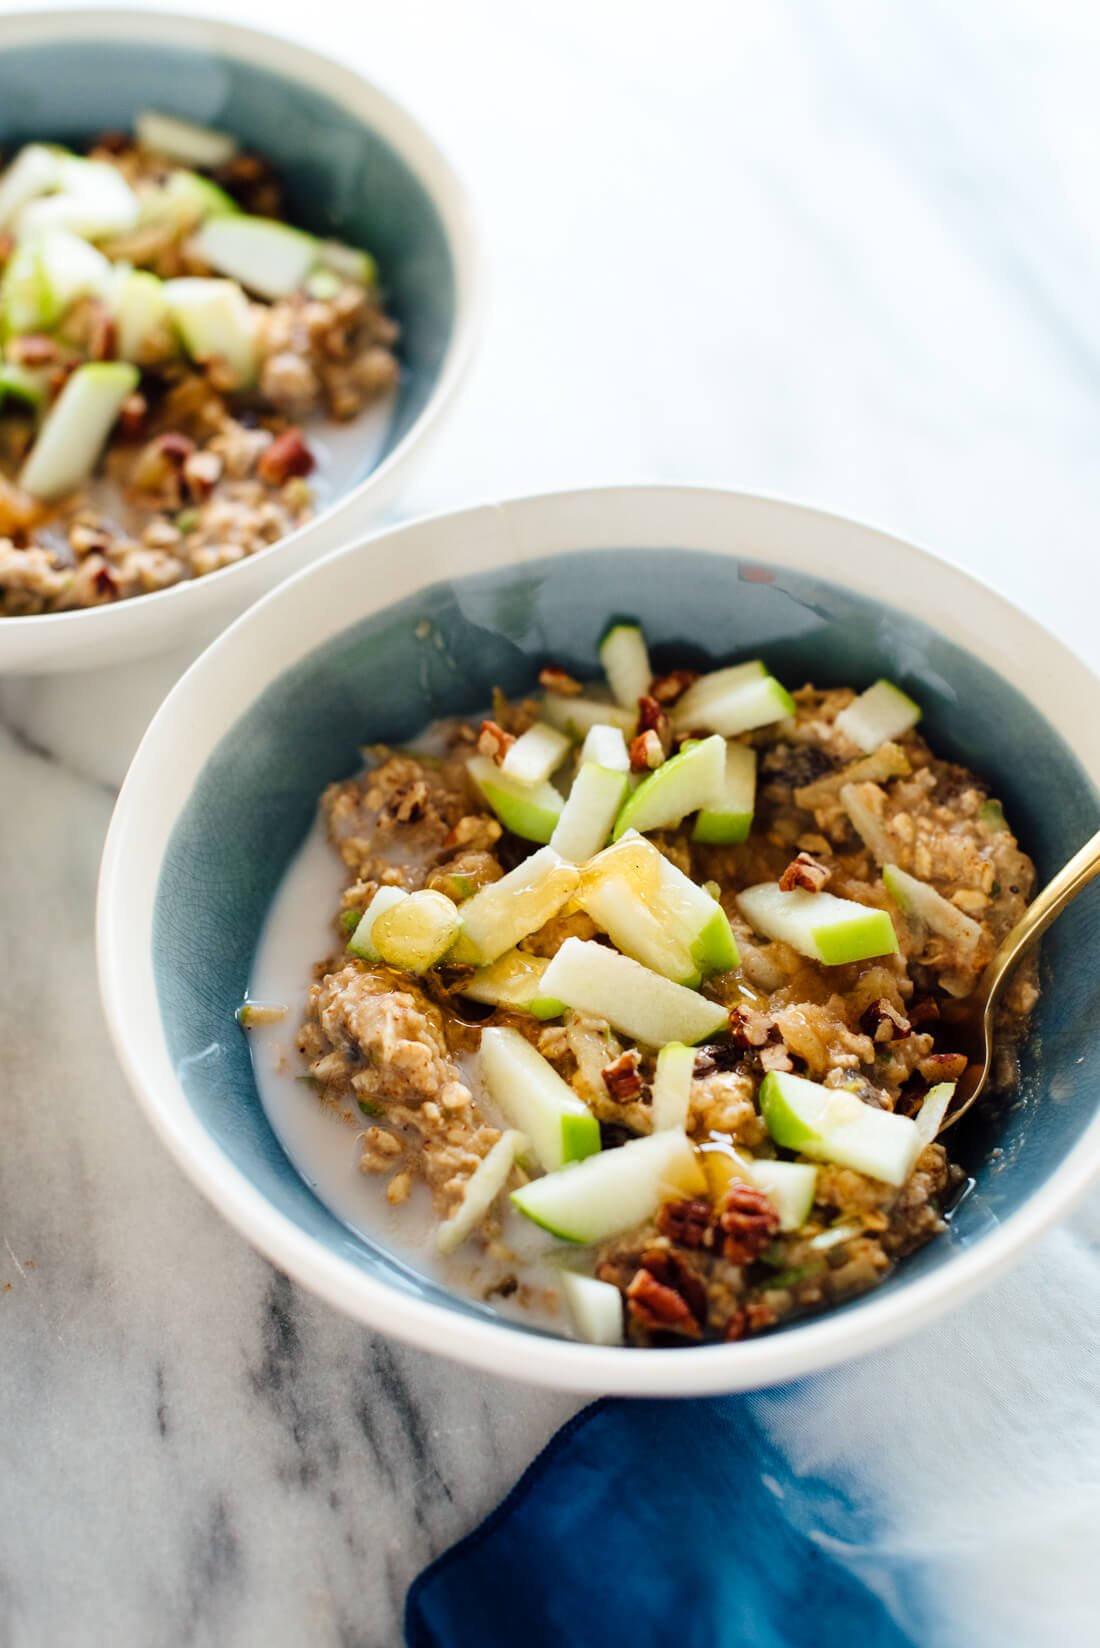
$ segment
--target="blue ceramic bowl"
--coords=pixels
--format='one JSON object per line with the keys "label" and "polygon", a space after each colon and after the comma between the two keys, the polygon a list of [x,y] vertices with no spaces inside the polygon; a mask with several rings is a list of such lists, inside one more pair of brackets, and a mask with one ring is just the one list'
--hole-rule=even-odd
{"label": "blue ceramic bowl", "polygon": [[0,18],[0,150],[9,155],[23,142],[47,139],[76,144],[103,130],[131,128],[135,115],[151,107],[225,130],[273,161],[286,181],[292,219],[309,230],[370,248],[378,260],[389,308],[401,324],[402,383],[379,449],[372,450],[322,516],[257,556],[205,578],[108,608],[24,618],[0,627],[0,672],[69,669],[160,651],[214,611],[234,615],[258,594],[362,527],[389,495],[451,396],[471,351],[476,313],[477,253],[465,195],[446,161],[411,117],[359,75],[294,43],[210,20],[131,12],[79,11]]}
{"label": "blue ceramic bowl", "polygon": [[103,994],[117,1046],[140,1098],[186,1170],[238,1226],[282,1267],[367,1323],[505,1374],[590,1390],[681,1394],[742,1388],[800,1375],[891,1338],[966,1295],[1062,1211],[1100,1165],[1100,1049],[1090,1032],[1100,1004],[1096,970],[1080,964],[1100,942],[1100,899],[1085,896],[1062,918],[1045,943],[1043,993],[1017,1097],[960,1128],[953,1143],[974,1181],[944,1236],[904,1263],[880,1290],[833,1313],[746,1343],[665,1354],[577,1345],[496,1320],[488,1308],[444,1293],[334,1218],[286,1159],[258,1101],[247,1046],[233,1022],[266,912],[327,782],[355,771],[363,742],[406,740],[435,716],[484,706],[494,685],[522,692],[548,656],[583,674],[597,674],[597,645],[607,614],[628,609],[642,619],[659,663],[688,654],[702,663],[761,653],[789,683],[866,683],[888,674],[924,705],[926,734],[937,749],[988,775],[1045,879],[1097,828],[1100,749],[1094,677],[1036,624],[958,570],[882,534],[809,511],[723,493],[637,488],[539,498],[415,523],[332,556],[256,607],[199,660],[156,717],[123,789],[106,850],[101,887],[100,957]]}

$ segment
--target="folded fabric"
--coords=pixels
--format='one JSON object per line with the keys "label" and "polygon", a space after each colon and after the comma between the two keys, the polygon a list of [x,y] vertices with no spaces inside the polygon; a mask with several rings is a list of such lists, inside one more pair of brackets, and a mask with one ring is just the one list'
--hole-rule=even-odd
{"label": "folded fabric", "polygon": [[874,1532],[869,1517],[824,1479],[795,1478],[780,1452],[760,1430],[743,1399],[726,1398],[686,1402],[604,1401],[587,1408],[557,1435],[502,1505],[480,1528],[429,1568],[409,1593],[406,1637],[411,1648],[639,1648],[660,1642],[686,1648],[749,1644],[757,1648],[911,1648],[916,1639],[893,1622],[882,1602],[836,1558],[834,1548],[868,1549]]}

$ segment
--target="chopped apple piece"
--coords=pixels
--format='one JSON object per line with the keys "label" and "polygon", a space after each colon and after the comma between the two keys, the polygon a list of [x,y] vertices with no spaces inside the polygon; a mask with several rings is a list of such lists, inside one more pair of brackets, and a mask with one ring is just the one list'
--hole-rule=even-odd
{"label": "chopped apple piece", "polygon": [[384,962],[393,967],[420,974],[435,965],[449,950],[462,925],[461,917],[453,902],[442,893],[431,889],[423,889],[394,904],[377,917],[371,931],[371,940]]}
{"label": "chopped apple piece", "polygon": [[11,397],[37,409],[44,403],[48,389],[49,371],[27,369],[13,363],[0,364],[0,405],[6,399]]}
{"label": "chopped apple piece", "polygon": [[721,791],[713,806],[700,811],[693,832],[693,839],[703,844],[740,844],[748,838],[754,813],[757,757],[755,748],[730,742],[726,748],[725,774]]}
{"label": "chopped apple piece", "polygon": [[956,1089],[956,1082],[947,1082],[938,1084],[929,1089],[914,1120],[920,1140],[922,1150],[936,1138],[942,1126]]}
{"label": "chopped apple piece", "polygon": [[[481,966],[494,961],[554,917],[575,892],[579,878],[578,871],[550,847],[544,847],[499,880],[484,887],[462,906],[463,926],[452,953],[453,961]],[[544,994],[554,997],[554,992],[546,987]]]}
{"label": "chopped apple piece", "polygon": [[542,1021],[560,1016],[565,1010],[564,1003],[547,996],[542,988],[542,979],[549,963],[547,958],[535,956],[518,949],[507,952],[489,966],[479,969],[462,987],[461,995],[484,1004],[529,1013]]}
{"label": "chopped apple piece", "polygon": [[581,1244],[600,1242],[617,1235],[650,1217],[665,1199],[699,1195],[705,1188],[705,1180],[694,1150],[685,1135],[672,1129],[637,1139],[539,1179],[511,1193],[512,1203],[527,1217],[560,1238]]}
{"label": "chopped apple piece", "polygon": [[550,841],[564,807],[564,798],[552,784],[546,782],[533,786],[517,781],[487,756],[474,756],[466,763],[469,775],[481,794],[505,827],[522,838],[544,844]]}
{"label": "chopped apple piece", "polygon": [[202,365],[216,358],[225,361],[241,387],[249,387],[255,378],[258,361],[255,316],[241,288],[232,280],[182,277],[164,282],[164,292],[172,318],[191,357]]}
{"label": "chopped apple piece", "polygon": [[735,967],[739,958],[727,917],[719,904],[635,830],[628,830],[617,842],[589,862],[583,869],[578,901],[621,950],[680,983],[695,984],[703,976]]}
{"label": "chopped apple piece", "polygon": [[693,1045],[728,1028],[728,1009],[668,979],[598,943],[571,937],[561,946],[544,975],[543,984],[547,993],[576,1009],[605,1019],[615,1028],[638,1041],[657,1047],[676,1040]]}
{"label": "chopped apple piece", "polygon": [[4,270],[1,287],[3,330],[6,335],[19,335],[52,326],[58,317],[51,303],[49,290],[45,278],[39,245],[33,238],[17,244]]}
{"label": "chopped apple piece", "polygon": [[548,692],[544,696],[542,706],[548,720],[577,741],[582,741],[594,726],[609,725],[616,727],[627,736],[632,735],[637,725],[637,712],[627,710],[607,701],[577,697],[569,697]]}
{"label": "chopped apple piece", "polygon": [[63,153],[59,156],[56,191],[28,202],[18,213],[17,233],[22,237],[43,231],[64,228],[78,235],[96,238],[128,232],[137,224],[140,210],[138,197],[117,168],[109,164]]}
{"label": "chopped apple piece", "polygon": [[712,1199],[719,1204],[733,1182],[742,1181],[753,1185],[767,1195],[778,1213],[780,1232],[799,1230],[809,1217],[815,1197],[817,1169],[814,1165],[744,1156],[731,1147],[716,1141],[703,1147],[703,1163]]}
{"label": "chopped apple piece", "polygon": [[141,363],[154,340],[171,337],[168,302],[164,290],[164,283],[149,271],[118,267],[112,284],[111,301],[117,336],[117,349],[120,358]]}
{"label": "chopped apple piece", "polygon": [[694,1071],[695,1053],[693,1048],[679,1042],[672,1042],[663,1047],[658,1054],[651,1101],[652,1124],[654,1133],[671,1128],[685,1130],[688,1119]]}
{"label": "chopped apple piece", "polygon": [[982,926],[928,885],[891,863],[883,867],[882,878],[887,892],[904,914],[922,922],[932,931],[946,938],[960,948],[969,951],[975,949],[982,937]]}
{"label": "chopped apple piece", "polygon": [[840,788],[839,798],[854,828],[879,864],[888,862],[897,849],[882,820],[870,803],[868,796],[877,794],[873,786],[864,786],[848,783]]}
{"label": "chopped apple piece", "polygon": [[56,189],[59,182],[61,163],[66,151],[43,144],[29,144],[22,148],[0,176],[0,229],[8,229],[21,211],[29,202]]}
{"label": "chopped apple piece", "polygon": [[377,283],[377,266],[373,257],[365,251],[332,240],[321,243],[318,249],[320,262],[323,267],[334,272],[346,280],[351,281],[369,290]]}
{"label": "chopped apple piece", "polygon": [[106,295],[112,278],[112,266],[106,257],[84,239],[65,229],[58,229],[43,234],[37,239],[44,285],[51,313],[62,316],[79,297],[90,295]]}
{"label": "chopped apple piece", "polygon": [[350,952],[372,963],[381,962],[382,956],[373,941],[373,928],[377,919],[386,912],[407,901],[411,895],[405,890],[395,886],[382,886],[376,891],[349,940],[348,947]]}
{"label": "chopped apple piece", "polygon": [[509,1027],[489,1027],[482,1032],[478,1069],[490,1098],[507,1120],[526,1135],[539,1166],[548,1173],[601,1151],[601,1138],[598,1120],[573,1090],[525,1037]]}
{"label": "chopped apple piece", "polygon": [[717,735],[699,742],[669,759],[648,776],[627,799],[615,823],[613,839],[618,840],[628,828],[644,832],[674,827],[691,813],[711,807],[721,795],[725,772],[725,742]]}
{"label": "chopped apple piece", "polygon": [[622,729],[608,724],[596,724],[589,728],[584,740],[580,754],[580,765],[591,763],[609,770],[624,773],[630,772],[629,754]]}
{"label": "chopped apple piece", "polygon": [[617,1346],[623,1344],[623,1300],[619,1288],[596,1278],[565,1271],[561,1274],[561,1289],[577,1336],[585,1342],[602,1346]]}
{"label": "chopped apple piece", "polygon": [[462,1200],[454,1213],[438,1227],[436,1238],[437,1250],[442,1254],[450,1254],[469,1237],[487,1214],[497,1196],[504,1187],[518,1158],[527,1149],[527,1141],[522,1133],[516,1130],[508,1130],[502,1134],[466,1182]]}
{"label": "chopped apple piece", "polygon": [[314,237],[284,223],[241,213],[208,219],[191,241],[192,249],[213,268],[266,299],[273,300],[288,297],[303,287],[308,273],[317,261],[318,247]]}
{"label": "chopped apple piece", "polygon": [[563,732],[540,721],[524,732],[508,750],[499,770],[508,777],[528,787],[545,783],[563,762],[571,747],[571,742]]}
{"label": "chopped apple piece", "polygon": [[691,684],[677,702],[671,714],[674,724],[683,731],[690,731],[704,724],[695,718],[700,714],[706,715],[714,703],[724,701],[730,694],[751,683],[768,677],[768,671],[762,660],[754,660],[705,673]]}
{"label": "chopped apple piece", "polygon": [[852,1093],[843,1089],[831,1089],[798,1076],[772,1071],[765,1076],[758,1094],[762,1117],[777,1145],[812,1157],[851,1168],[899,1188],[908,1179],[922,1147],[919,1131],[911,1118],[868,1106]]}
{"label": "chopped apple piece", "polygon": [[211,180],[192,171],[174,169],[163,183],[147,190],[141,197],[141,224],[171,222],[183,228],[194,227],[208,218],[239,214],[241,209],[235,200]]}
{"label": "chopped apple piece", "polygon": [[[795,705],[790,695],[775,678],[765,674],[755,673],[733,681],[722,691],[709,690],[705,693],[699,690],[713,677],[705,677],[694,685],[673,708],[673,726],[680,731],[705,731],[729,737],[781,720],[794,713]],[[756,666],[744,665],[733,668],[756,671]]]}
{"label": "chopped apple piece", "polygon": [[617,949],[666,978],[693,989],[700,983],[702,974],[678,932],[668,930],[654,909],[644,902],[627,881],[612,874],[589,880],[582,879],[578,900],[585,912],[611,939]]}
{"label": "chopped apple piece", "polygon": [[196,124],[182,118],[153,111],[145,111],[136,116],[134,126],[138,147],[186,166],[207,170],[214,170],[226,164],[238,151],[238,141],[229,134]]}
{"label": "chopped apple piece", "polygon": [[767,938],[787,943],[801,954],[828,965],[841,965],[873,957],[898,953],[897,938],[888,912],[822,892],[782,891],[777,883],[762,883],[737,895],[738,908],[754,930]]}
{"label": "chopped apple piece", "polygon": [[626,709],[636,711],[639,698],[648,693],[653,677],[648,651],[641,627],[634,623],[619,623],[609,629],[600,644],[599,656],[615,700]]}
{"label": "chopped apple piece", "polygon": [[[629,787],[627,772],[585,761],[576,775],[549,842],[566,859],[578,865],[585,862],[605,846]],[[614,732],[622,743],[622,735],[615,729],[593,729]]]}
{"label": "chopped apple piece", "polygon": [[135,368],[123,362],[96,362],[83,365],[71,375],[46,418],[19,477],[19,485],[32,496],[47,501],[62,497],[84,482],[92,472],[124,401],[136,389],[140,376]]}
{"label": "chopped apple piece", "polygon": [[916,725],[921,715],[921,709],[914,701],[888,680],[880,679],[837,715],[834,726],[860,749],[869,753],[885,742],[894,740]]}

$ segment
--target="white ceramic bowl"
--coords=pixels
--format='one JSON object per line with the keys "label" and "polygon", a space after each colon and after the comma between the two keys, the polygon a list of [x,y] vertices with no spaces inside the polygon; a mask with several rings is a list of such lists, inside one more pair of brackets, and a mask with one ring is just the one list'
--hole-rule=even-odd
{"label": "white ceramic bowl", "polygon": [[0,675],[98,668],[204,641],[260,594],[376,519],[439,424],[470,359],[480,304],[480,258],[469,205],[452,168],[421,126],[389,97],[353,70],[289,40],[214,20],[155,12],[79,10],[0,17],[0,149],[33,137],[78,138],[127,125],[143,107],[159,106],[208,124],[221,125],[270,156],[288,176],[291,196],[333,233],[347,232],[360,219],[380,257],[383,277],[405,328],[409,372],[380,460],[314,520],[264,551],[206,577],[108,607],[0,620]]}
{"label": "white ceramic bowl", "polygon": [[548,656],[595,673],[595,649],[608,611],[637,611],[657,647],[691,644],[714,657],[760,651],[789,679],[868,681],[887,671],[921,698],[932,743],[990,775],[1045,877],[1096,827],[1100,750],[1097,683],[1084,666],[1030,619],[960,570],[887,535],[803,508],[715,491],[634,487],[536,497],[419,521],[353,544],[275,591],[218,639],[174,689],[150,727],[122,790],[105,850],[98,908],[102,996],[118,1053],[144,1110],[186,1173],[244,1235],[293,1278],[371,1327],[493,1372],[575,1390],[682,1395],[742,1389],[807,1374],[893,1339],[967,1299],[1068,1208],[1100,1168],[1100,1065],[1091,970],[1079,964],[1100,939],[1098,900],[1080,899],[1048,938],[1038,1033],[1027,1046],[1021,1095],[995,1126],[981,1119],[955,1142],[976,1182],[945,1235],[905,1262],[880,1290],[841,1309],[741,1343],[670,1351],[595,1348],[517,1328],[406,1276],[328,1213],[290,1166],[265,1121],[232,1009],[242,998],[261,920],[325,781],[354,769],[361,741],[408,737],[433,714],[477,708],[495,678],[521,688]]}

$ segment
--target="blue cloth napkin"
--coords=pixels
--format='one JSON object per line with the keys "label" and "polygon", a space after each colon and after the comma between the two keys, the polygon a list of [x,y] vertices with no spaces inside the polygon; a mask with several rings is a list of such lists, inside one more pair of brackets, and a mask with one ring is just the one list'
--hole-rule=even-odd
{"label": "blue cloth napkin", "polygon": [[488,1521],[423,1572],[409,1593],[406,1618],[408,1648],[837,1648],[1028,1648],[1047,1643],[1100,1644],[1100,1197],[1071,1225],[1047,1237],[1019,1269],[950,1317],[895,1347],[819,1378],[749,1396],[673,1402],[607,1400],[586,1409],[562,1429]]}

